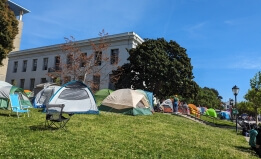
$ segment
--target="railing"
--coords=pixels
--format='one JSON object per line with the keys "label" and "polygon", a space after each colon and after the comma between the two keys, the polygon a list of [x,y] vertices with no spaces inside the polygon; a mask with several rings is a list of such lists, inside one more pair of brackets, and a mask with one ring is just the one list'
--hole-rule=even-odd
{"label": "railing", "polygon": [[62,68],[57,66],[58,67],[54,67],[48,68],[48,72],[61,72],[62,70]]}

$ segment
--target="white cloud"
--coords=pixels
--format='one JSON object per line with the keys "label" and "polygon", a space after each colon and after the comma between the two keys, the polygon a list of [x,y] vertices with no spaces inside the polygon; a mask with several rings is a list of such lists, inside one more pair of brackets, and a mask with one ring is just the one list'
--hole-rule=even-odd
{"label": "white cloud", "polygon": [[200,22],[202,23],[198,23],[194,25],[186,27],[185,28],[184,30],[188,33],[190,37],[195,38],[203,38],[206,36],[201,32],[205,31],[203,30],[207,23],[208,22]]}

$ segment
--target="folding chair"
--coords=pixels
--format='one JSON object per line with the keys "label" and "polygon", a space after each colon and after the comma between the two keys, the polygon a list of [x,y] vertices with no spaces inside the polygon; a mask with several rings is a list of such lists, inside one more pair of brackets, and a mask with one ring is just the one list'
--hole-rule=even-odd
{"label": "folding chair", "polygon": [[65,126],[66,124],[70,119],[71,118],[67,118],[62,115],[63,113],[64,104],[47,104],[46,107],[46,116],[45,127],[50,127],[54,126],[59,129],[60,128],[64,128],[62,129],[66,130]]}
{"label": "folding chair", "polygon": [[11,109],[11,113],[14,112],[16,113],[18,118],[19,118],[19,113],[27,113],[27,114],[29,118],[29,111],[28,106],[26,109],[21,107],[21,104],[19,99],[19,95],[17,94],[10,94],[9,97],[10,97]]}

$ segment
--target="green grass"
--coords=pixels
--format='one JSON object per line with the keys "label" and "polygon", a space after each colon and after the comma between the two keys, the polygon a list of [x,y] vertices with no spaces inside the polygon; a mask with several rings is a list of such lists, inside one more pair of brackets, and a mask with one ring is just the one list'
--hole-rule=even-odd
{"label": "green grass", "polygon": [[237,125],[231,121],[227,120],[222,120],[218,118],[214,118],[214,119],[210,117],[202,115],[201,115],[200,119],[204,121],[206,121],[210,123],[215,124],[217,126],[221,126],[234,127]]}
{"label": "green grass", "polygon": [[257,158],[249,146],[244,137],[240,135],[236,135],[235,130],[215,127],[194,122],[179,116],[156,113],[150,116],[130,116],[118,114],[101,112],[101,115],[95,115],[75,114],[67,124],[68,131],[58,130],[46,129],[44,125],[45,119],[45,114],[40,112],[36,109],[32,109],[32,117],[22,117],[18,119],[16,116],[9,116],[9,111],[5,110],[0,110],[0,158],[27,158],[35,158],[39,159],[44,158],[113,158],[136,158],[140,159],[157,158],[211,159],[241,158],[246,159]]}

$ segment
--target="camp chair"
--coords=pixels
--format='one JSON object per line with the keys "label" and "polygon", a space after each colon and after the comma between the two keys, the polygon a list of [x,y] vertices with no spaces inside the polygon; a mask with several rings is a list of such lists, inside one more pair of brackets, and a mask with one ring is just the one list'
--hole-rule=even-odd
{"label": "camp chair", "polygon": [[50,127],[54,126],[59,129],[60,128],[64,128],[62,129],[66,130],[65,126],[67,122],[68,122],[70,118],[66,118],[62,115],[63,113],[63,109],[65,105],[63,104],[47,104],[46,107],[46,116],[45,127]]}
{"label": "camp chair", "polygon": [[16,113],[18,118],[19,118],[19,113],[27,113],[27,114],[29,118],[29,112],[28,108],[24,109],[26,108],[22,108],[20,103],[19,96],[18,94],[10,94],[9,97],[10,97],[11,109],[11,113],[14,112]]}

